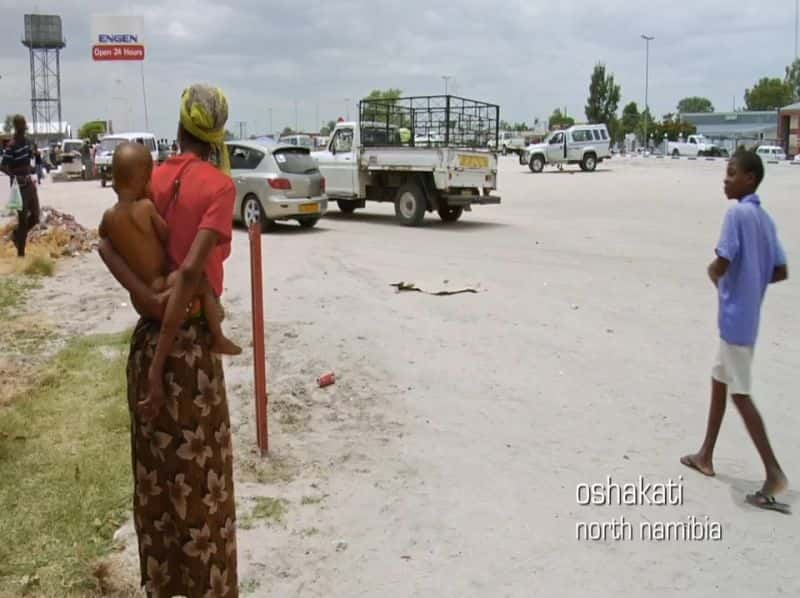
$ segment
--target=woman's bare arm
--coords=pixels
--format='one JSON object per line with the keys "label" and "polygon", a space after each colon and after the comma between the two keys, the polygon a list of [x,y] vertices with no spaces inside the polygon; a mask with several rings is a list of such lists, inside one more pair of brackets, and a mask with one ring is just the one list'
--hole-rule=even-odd
{"label": "woman's bare arm", "polygon": [[101,258],[116,280],[130,293],[131,301],[135,309],[141,316],[152,319],[161,319],[163,311],[163,298],[155,293],[133,273],[121,256],[116,252],[108,239],[100,239],[98,250]]}

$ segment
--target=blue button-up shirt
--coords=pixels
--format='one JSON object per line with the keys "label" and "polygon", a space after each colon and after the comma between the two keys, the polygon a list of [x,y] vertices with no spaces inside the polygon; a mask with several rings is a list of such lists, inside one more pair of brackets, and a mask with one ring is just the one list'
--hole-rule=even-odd
{"label": "blue button-up shirt", "polygon": [[716,251],[717,255],[731,261],[726,274],[719,282],[719,327],[721,338],[730,344],[754,346],[758,332],[761,306],[766,289],[770,283],[775,267],[786,265],[786,256],[778,238],[774,222],[762,207],[758,195],[752,194],[741,199],[727,211]]}

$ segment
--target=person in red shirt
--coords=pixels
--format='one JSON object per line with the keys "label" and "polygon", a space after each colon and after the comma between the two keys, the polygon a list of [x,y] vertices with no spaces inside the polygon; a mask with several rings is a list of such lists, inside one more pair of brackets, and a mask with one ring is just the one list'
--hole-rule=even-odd
{"label": "person in red shirt", "polygon": [[223,130],[228,116],[227,100],[219,89],[196,84],[183,92],[178,136],[181,154],[168,160],[154,171],[151,181],[152,200],[170,230],[165,249],[176,281],[167,297],[160,296],[134,274],[106,238],[100,241],[100,255],[116,279],[131,293],[132,303],[142,317],[133,334],[127,372],[134,483],[134,522],[139,544],[141,584],[150,596],[238,596],[238,587],[231,431],[221,358],[212,352],[213,337],[204,316],[185,318],[199,284],[205,276],[217,297],[223,290],[223,261],[230,255],[235,187],[229,176]]}

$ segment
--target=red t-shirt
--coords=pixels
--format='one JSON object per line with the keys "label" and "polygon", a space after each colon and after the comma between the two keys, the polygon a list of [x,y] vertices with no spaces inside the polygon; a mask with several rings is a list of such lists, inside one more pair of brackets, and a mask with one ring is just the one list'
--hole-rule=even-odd
{"label": "red t-shirt", "polygon": [[[236,194],[233,180],[208,163],[191,154],[184,154],[169,159],[154,170],[151,183],[153,200],[158,211],[167,223],[169,232],[167,244],[167,252],[172,268],[177,268],[183,263],[199,230],[206,229],[214,231],[219,235],[219,243],[210,255],[205,268],[205,274],[215,294],[221,296],[223,288],[223,262],[231,253],[232,219]],[[175,182],[180,179],[179,192],[175,201]]]}

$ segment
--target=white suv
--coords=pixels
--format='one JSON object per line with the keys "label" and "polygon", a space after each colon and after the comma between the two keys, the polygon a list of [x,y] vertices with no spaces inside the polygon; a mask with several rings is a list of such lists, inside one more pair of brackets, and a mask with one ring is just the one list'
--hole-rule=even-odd
{"label": "white suv", "polygon": [[544,143],[529,145],[520,157],[521,164],[527,164],[532,172],[537,173],[541,172],[546,165],[578,164],[583,171],[594,171],[600,162],[611,157],[610,150],[610,138],[606,125],[602,124],[575,125],[566,130],[554,131]]}

